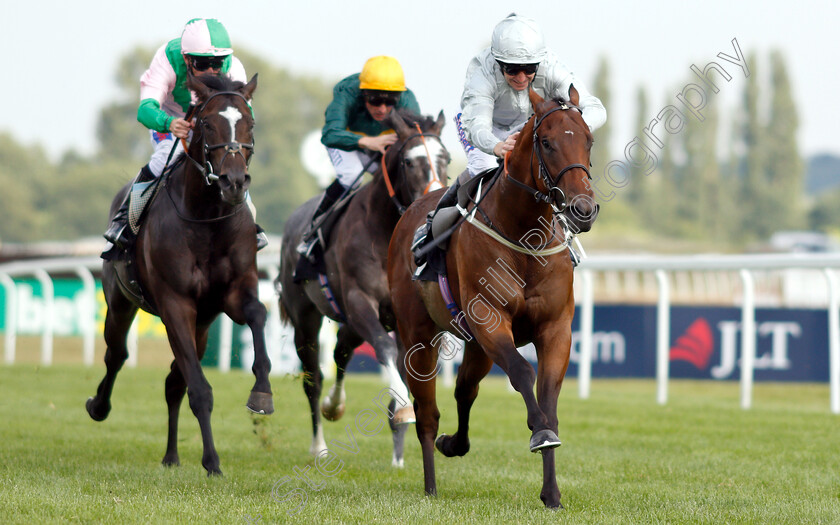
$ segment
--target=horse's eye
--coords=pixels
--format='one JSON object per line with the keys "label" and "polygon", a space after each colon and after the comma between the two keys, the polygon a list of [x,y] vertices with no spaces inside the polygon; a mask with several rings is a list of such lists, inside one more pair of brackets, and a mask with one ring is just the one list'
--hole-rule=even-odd
{"label": "horse's eye", "polygon": [[406,167],[410,167],[409,168],[413,166],[413,163],[411,159],[405,159],[405,163]]}
{"label": "horse's eye", "polygon": [[542,138],[541,143],[544,148],[550,149],[551,147],[549,142],[548,139],[543,139]]}

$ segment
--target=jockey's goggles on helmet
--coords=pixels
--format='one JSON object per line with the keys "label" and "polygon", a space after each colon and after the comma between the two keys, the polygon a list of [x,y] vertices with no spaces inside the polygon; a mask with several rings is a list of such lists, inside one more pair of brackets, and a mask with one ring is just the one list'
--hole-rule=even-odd
{"label": "jockey's goggles on helmet", "polygon": [[497,61],[503,73],[504,73],[510,76],[515,76],[522,72],[528,75],[536,74],[539,64],[540,63],[522,64],[513,64]]}
{"label": "jockey's goggles on helmet", "polygon": [[225,60],[226,56],[191,56],[191,64],[194,69],[198,71],[205,71],[209,69],[221,69]]}
{"label": "jockey's goggles on helmet", "polygon": [[363,93],[365,101],[372,106],[378,107],[382,105],[391,106],[395,106],[400,99],[401,93],[399,92],[377,91],[367,91]]}

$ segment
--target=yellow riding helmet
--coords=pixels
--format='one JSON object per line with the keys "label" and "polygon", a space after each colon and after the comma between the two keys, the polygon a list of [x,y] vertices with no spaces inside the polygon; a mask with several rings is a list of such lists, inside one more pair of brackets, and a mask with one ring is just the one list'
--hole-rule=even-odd
{"label": "yellow riding helmet", "polygon": [[403,70],[400,64],[395,58],[388,56],[377,56],[369,59],[365,64],[360,75],[360,89],[367,90],[394,91],[406,91],[404,75]]}

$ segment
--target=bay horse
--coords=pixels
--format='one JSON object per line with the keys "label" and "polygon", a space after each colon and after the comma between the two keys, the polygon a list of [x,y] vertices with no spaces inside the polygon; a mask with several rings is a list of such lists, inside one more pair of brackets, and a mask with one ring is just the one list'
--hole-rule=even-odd
{"label": "bay horse", "polygon": [[[118,273],[116,261],[104,261],[102,281],[107,308],[104,331],[107,348],[105,355],[106,373],[94,396],[85,403],[88,413],[96,421],[105,420],[111,408],[110,399],[116,376],[127,357],[126,335],[139,307],[161,317],[175,358],[165,382],[165,396],[168,407],[168,435],[166,452],[162,462],[166,466],[178,465],[177,428],[179,410],[184,394],[188,394],[190,408],[199,422],[203,445],[202,464],[208,474],[221,474],[219,459],[212,436],[210,417],[213,406],[212,390],[202,371],[200,361],[205,351],[210,325],[222,311],[239,324],[247,323],[253,334],[255,358],[252,370],[257,378],[246,406],[253,412],[270,415],[274,410],[269,378],[270,364],[265,347],[264,328],[267,310],[258,297],[258,276],[256,264],[255,224],[245,198],[251,181],[248,167],[254,147],[254,121],[249,102],[257,86],[257,74],[246,84],[223,77],[189,77],[186,86],[198,96],[192,138],[186,155],[172,171],[163,175],[158,192],[148,205],[147,214],[138,234],[134,251],[126,256],[133,259],[144,301],[138,302],[127,290]],[[112,216],[122,200],[122,192],[112,201]]]}
{"label": "bay horse", "polygon": [[[388,273],[392,305],[403,344],[401,358],[406,366],[408,386],[415,399],[416,429],[423,456],[425,491],[429,496],[437,493],[434,465],[434,448],[448,457],[465,455],[470,447],[468,433],[470,409],[478,393],[478,385],[495,363],[507,374],[513,387],[522,395],[527,411],[527,424],[532,433],[529,445],[530,452],[542,452],[543,482],[540,498],[548,508],[562,507],[555,472],[554,447],[559,446],[557,404],[560,389],[569,361],[573,312],[573,262],[567,249],[573,237],[553,230],[558,223],[575,232],[590,230],[598,211],[588,182],[592,136],[578,109],[578,92],[571,87],[568,101],[543,100],[533,89],[529,94],[534,113],[521,132],[506,165],[506,174],[497,176],[476,207],[472,205],[467,220],[450,237],[445,259],[451,301],[444,301],[442,284],[411,279],[416,266],[410,248],[414,234],[441,196],[436,192],[416,201],[401,218],[390,242]],[[447,331],[466,341],[463,360],[459,369],[454,394],[457,402],[458,428],[454,435],[437,437],[440,414],[435,400],[435,378],[440,354],[445,357],[441,335]],[[534,393],[535,370],[516,348],[532,341],[537,348],[536,397]]]}
{"label": "bay horse", "polygon": [[[442,186],[450,158],[440,139],[440,132],[444,124],[443,111],[436,118],[419,117],[397,109],[391,111],[388,118],[398,137],[398,141],[389,147],[372,181],[362,186],[353,197],[329,235],[324,255],[328,288],[336,307],[332,307],[318,279],[295,283],[294,274],[298,257],[295,248],[309,224],[320,197],[315,197],[293,212],[285,226],[282,243],[280,271],[276,280],[280,294],[281,317],[294,327],[294,339],[304,375],[303,387],[310,406],[313,431],[310,453],[316,455],[327,449],[320,417],[321,413],[329,420],[338,420],[345,411],[344,372],[357,346],[366,341],[374,348],[377,360],[384,368],[389,384],[386,398],[392,398],[388,407],[394,443],[392,465],[399,467],[403,464],[403,446],[406,424],[414,422],[414,412],[397,363],[398,343],[387,333],[396,327],[391,312],[386,273],[387,250],[392,231],[405,207],[424,193]],[[319,332],[324,317],[341,322],[333,355],[337,370],[336,381],[318,410],[323,378],[319,366]],[[413,128],[406,120],[417,122]]]}

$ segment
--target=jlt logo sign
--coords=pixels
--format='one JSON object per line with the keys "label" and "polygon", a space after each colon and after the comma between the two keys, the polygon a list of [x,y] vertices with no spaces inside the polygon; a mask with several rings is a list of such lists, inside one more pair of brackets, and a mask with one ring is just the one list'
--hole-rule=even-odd
{"label": "jlt logo sign", "polygon": [[[789,342],[791,338],[801,337],[802,333],[801,325],[796,322],[773,322],[769,321],[757,324],[757,346],[754,368],[759,369],[786,370],[791,368],[791,363],[788,357]],[[712,377],[716,379],[728,378],[734,370],[736,363],[736,354],[738,350],[740,341],[741,323],[736,321],[723,321],[718,323],[718,327],[721,337],[721,360],[719,366],[713,366],[710,371]],[[758,349],[762,347],[762,341],[769,340],[771,349],[760,354]]]}

